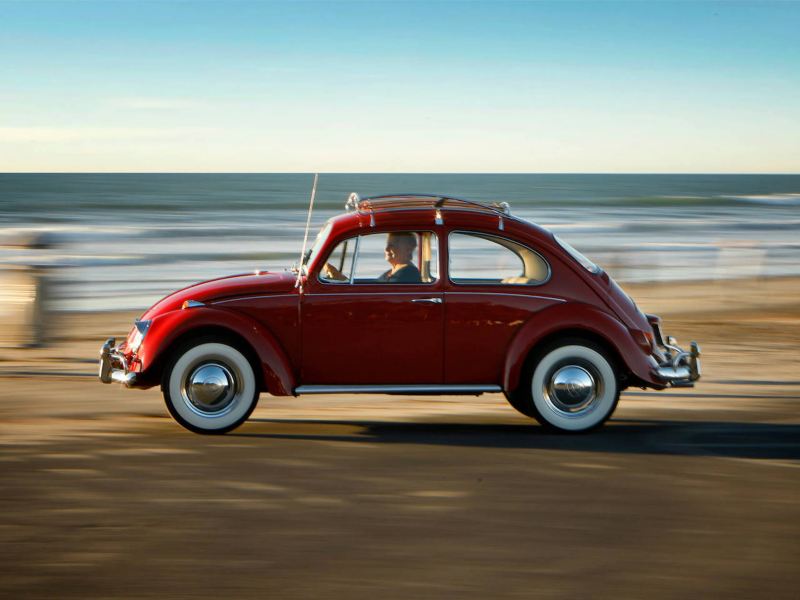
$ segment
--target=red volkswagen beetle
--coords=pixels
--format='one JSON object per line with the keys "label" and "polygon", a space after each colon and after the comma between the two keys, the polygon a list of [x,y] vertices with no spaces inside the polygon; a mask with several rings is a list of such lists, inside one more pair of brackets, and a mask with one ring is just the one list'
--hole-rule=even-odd
{"label": "red volkswagen beetle", "polygon": [[598,266],[547,230],[512,215],[507,204],[486,205],[450,197],[430,195],[393,195],[360,199],[354,193],[347,202],[347,212],[327,221],[296,272],[261,272],[207,281],[170,294],[145,312],[119,347],[112,337],[101,348],[100,380],[142,389],[160,385],[170,414],[183,426],[198,433],[226,433],[243,423],[254,409],[261,391],[279,396],[323,393],[452,394],[474,395],[502,391],[516,410],[557,431],[578,432],[601,426],[615,410],[621,390],[631,386],[661,389],[670,386],[690,386],[700,377],[699,347],[693,342],[687,352],[662,335],[660,318],[640,312],[628,295]]}

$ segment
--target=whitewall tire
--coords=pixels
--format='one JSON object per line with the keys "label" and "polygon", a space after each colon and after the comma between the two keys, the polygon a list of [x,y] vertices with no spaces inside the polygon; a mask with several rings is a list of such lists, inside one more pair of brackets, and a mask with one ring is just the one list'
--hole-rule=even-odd
{"label": "whitewall tire", "polygon": [[616,408],[619,397],[619,387],[613,363],[600,348],[581,340],[571,340],[545,351],[527,372],[519,390],[508,398],[510,402],[518,411],[534,418],[547,428],[564,432],[583,432],[599,427],[609,418]]}
{"label": "whitewall tire", "polygon": [[245,356],[237,349],[224,343],[210,341],[185,346],[166,369],[162,386],[166,405],[171,415],[184,427],[198,433],[224,433],[237,427],[246,420],[255,408],[258,398],[258,386],[252,366]]}

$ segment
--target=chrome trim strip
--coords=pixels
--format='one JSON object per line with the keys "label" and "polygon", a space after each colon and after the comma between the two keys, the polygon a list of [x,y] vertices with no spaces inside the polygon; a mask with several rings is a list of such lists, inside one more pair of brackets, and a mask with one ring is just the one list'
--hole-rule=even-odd
{"label": "chrome trim strip", "polygon": [[258,295],[239,297],[229,298],[221,300],[215,301],[211,301],[211,306],[224,303],[245,300],[265,298],[295,297],[300,296],[296,293],[291,293],[289,294],[268,294]]}
{"label": "chrome trim strip", "polygon": [[[346,291],[339,293],[306,293],[305,295],[309,297],[326,296],[363,296],[367,294],[372,295],[387,295],[391,296],[406,295],[424,295],[434,293],[445,293],[439,290],[421,290],[418,292],[376,292],[354,291]],[[430,284],[411,284],[391,283],[381,284],[382,285],[396,286],[405,285],[432,285]],[[380,284],[371,284],[374,286]],[[363,288],[359,288],[361,291]]]}
{"label": "chrome trim strip", "polygon": [[[352,286],[360,290],[367,289],[382,285],[388,285],[394,287],[402,286],[406,287],[414,285],[423,286],[431,286],[439,283],[439,279],[426,283],[413,283],[389,282],[355,283],[354,278],[353,277],[353,282],[349,281],[342,281],[324,280],[318,279],[318,282],[324,285],[343,286]],[[364,294],[369,292],[360,292]]]}
{"label": "chrome trim strip", "polygon": [[[477,291],[473,292],[453,291],[444,291],[445,296],[449,294],[454,295],[467,295],[471,296],[476,295],[493,295],[510,296],[524,298],[531,298],[556,301],[564,303],[568,300],[561,298],[521,293],[519,294],[514,294],[502,292]],[[517,287],[524,288],[527,286],[521,285]],[[490,283],[485,285],[491,285]],[[510,285],[509,283],[504,285]]]}
{"label": "chrome trim strip", "polygon": [[[387,295],[391,296],[406,295],[420,295],[434,293],[440,293],[446,295],[465,295],[469,296],[482,295],[494,295],[514,297],[525,299],[536,299],[549,300],[564,303],[568,301],[562,298],[520,293],[521,294],[514,294],[501,292],[481,291],[469,292],[453,291],[421,290],[418,292],[368,292],[372,295]],[[307,293],[306,296],[362,296],[367,292],[346,291],[339,293]],[[388,285],[430,285],[428,284],[385,284]]]}
{"label": "chrome trim strip", "polygon": [[302,385],[294,389],[295,395],[306,394],[366,393],[401,393],[405,394],[422,393],[437,393],[441,394],[454,393],[474,394],[502,392],[501,386],[492,384],[404,384],[400,385]]}

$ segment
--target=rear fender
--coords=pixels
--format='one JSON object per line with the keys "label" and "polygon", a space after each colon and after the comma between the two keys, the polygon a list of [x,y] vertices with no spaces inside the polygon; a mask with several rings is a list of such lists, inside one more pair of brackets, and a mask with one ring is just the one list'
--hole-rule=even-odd
{"label": "rear fender", "polygon": [[515,336],[509,348],[504,369],[503,388],[507,393],[515,390],[518,386],[526,360],[542,341],[556,337],[560,331],[571,336],[584,331],[593,337],[600,338],[614,350],[625,368],[637,378],[649,386],[662,388],[663,384],[653,378],[652,371],[654,362],[635,341],[627,328],[617,318],[589,304],[570,303],[553,305],[534,314]]}
{"label": "rear fender", "polygon": [[165,313],[154,318],[143,343],[137,354],[141,365],[141,370],[146,380],[155,380],[147,375],[148,369],[162,365],[169,358],[164,354],[176,340],[195,331],[201,333],[203,329],[225,330],[245,340],[256,354],[262,366],[263,380],[269,393],[275,395],[291,395],[296,385],[296,379],[286,354],[281,346],[270,332],[262,325],[256,321],[240,314],[223,309],[204,306],[177,310]]}

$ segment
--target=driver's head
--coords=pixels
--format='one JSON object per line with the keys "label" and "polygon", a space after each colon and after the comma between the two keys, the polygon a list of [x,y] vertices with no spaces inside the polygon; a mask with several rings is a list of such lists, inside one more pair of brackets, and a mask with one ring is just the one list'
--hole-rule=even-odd
{"label": "driver's head", "polygon": [[392,233],[388,234],[385,250],[385,258],[391,265],[406,264],[412,262],[413,253],[417,243],[415,234],[408,232]]}

